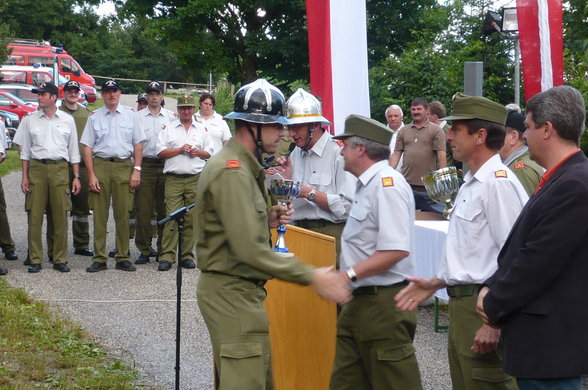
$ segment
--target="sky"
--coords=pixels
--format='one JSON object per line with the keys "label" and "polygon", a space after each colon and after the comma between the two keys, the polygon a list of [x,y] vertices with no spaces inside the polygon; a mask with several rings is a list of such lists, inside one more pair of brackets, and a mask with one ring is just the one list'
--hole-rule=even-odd
{"label": "sky", "polygon": [[115,4],[110,1],[105,1],[107,2],[101,2],[99,6],[94,7],[98,15],[103,16],[107,16],[115,13],[115,9],[114,5]]}

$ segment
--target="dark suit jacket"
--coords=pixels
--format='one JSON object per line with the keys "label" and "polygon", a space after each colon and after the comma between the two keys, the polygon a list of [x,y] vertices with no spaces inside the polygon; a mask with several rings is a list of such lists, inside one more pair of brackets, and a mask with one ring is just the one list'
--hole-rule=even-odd
{"label": "dark suit jacket", "polygon": [[579,376],[588,373],[588,162],[582,152],[578,152],[563,163],[537,193],[533,195],[523,209],[498,257],[498,271],[485,283],[491,288],[484,301],[484,307],[491,323],[503,326],[504,372],[519,378],[550,378]]}

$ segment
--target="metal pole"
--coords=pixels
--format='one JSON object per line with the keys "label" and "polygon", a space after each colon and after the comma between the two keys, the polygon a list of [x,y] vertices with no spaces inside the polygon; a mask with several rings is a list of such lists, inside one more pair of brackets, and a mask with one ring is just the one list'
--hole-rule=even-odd
{"label": "metal pole", "polygon": [[515,40],[515,55],[514,62],[515,60],[514,79],[514,103],[520,106],[520,50],[520,46],[519,39],[518,36]]}

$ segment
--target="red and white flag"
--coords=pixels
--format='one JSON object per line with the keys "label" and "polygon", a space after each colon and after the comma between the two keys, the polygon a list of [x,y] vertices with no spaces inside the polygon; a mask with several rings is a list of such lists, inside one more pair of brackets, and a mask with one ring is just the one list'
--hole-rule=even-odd
{"label": "red and white flag", "polygon": [[562,15],[562,0],[517,0],[517,15],[522,61],[524,84],[526,101],[536,94],[549,88],[563,84],[563,38]]}
{"label": "red and white flag", "polygon": [[370,117],[367,50],[367,18],[365,0],[306,0],[310,65],[310,72],[311,92],[322,99],[323,115],[333,123],[331,131],[338,135],[344,131],[344,119],[350,114],[359,114]]}

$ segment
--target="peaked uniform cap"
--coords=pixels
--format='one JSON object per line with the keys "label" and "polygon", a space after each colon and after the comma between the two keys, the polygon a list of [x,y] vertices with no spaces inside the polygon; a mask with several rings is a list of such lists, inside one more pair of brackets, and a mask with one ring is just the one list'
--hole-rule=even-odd
{"label": "peaked uniform cap", "polygon": [[36,94],[43,92],[48,92],[53,95],[58,95],[59,91],[58,87],[54,84],[49,82],[44,82],[46,83],[42,83],[39,87],[35,88],[34,88],[30,91]]}
{"label": "peaked uniform cap", "polygon": [[146,89],[146,92],[155,91],[159,92],[163,92],[163,85],[157,81],[151,81],[148,85]]}
{"label": "peaked uniform cap", "polygon": [[76,89],[81,90],[80,84],[77,81],[73,80],[68,80],[64,85],[64,91],[72,89]]}
{"label": "peaked uniform cap", "polygon": [[137,103],[142,102],[148,102],[147,95],[146,93],[141,93],[137,95]]}
{"label": "peaked uniform cap", "polygon": [[286,101],[286,109],[287,117],[292,124],[319,123],[323,126],[330,126],[331,124],[326,118],[322,116],[322,106],[319,100],[313,95],[307,92],[304,89],[300,88]]}
{"label": "peaked uniform cap", "polygon": [[112,79],[108,80],[107,80],[102,84],[102,88],[101,89],[103,92],[110,89],[119,90],[120,90],[119,84],[118,84],[116,80]]}
{"label": "peaked uniform cap", "polygon": [[345,121],[345,129],[343,134],[333,137],[335,139],[342,139],[355,136],[367,139],[383,145],[389,146],[393,135],[391,131],[385,126],[379,122],[369,118],[359,115],[354,114],[348,116]]}
{"label": "peaked uniform cap", "polygon": [[226,115],[224,119],[238,119],[248,122],[264,124],[265,123],[280,123],[286,125],[291,123],[284,115],[285,98],[279,89],[264,79],[259,79],[240,88],[235,95],[233,112]]}
{"label": "peaked uniform cap", "polygon": [[193,97],[189,95],[184,95],[180,97],[179,96],[177,103],[177,107],[195,107],[195,102]]}
{"label": "peaked uniform cap", "polygon": [[439,119],[442,120],[461,120],[480,119],[500,124],[504,126],[506,121],[508,110],[502,105],[485,98],[476,96],[469,96],[459,92],[454,95],[452,100],[451,115]]}

